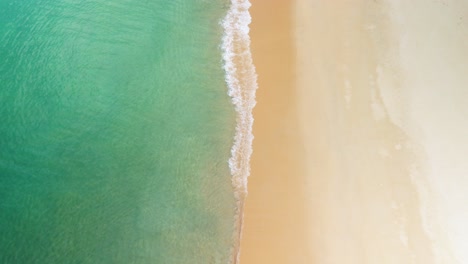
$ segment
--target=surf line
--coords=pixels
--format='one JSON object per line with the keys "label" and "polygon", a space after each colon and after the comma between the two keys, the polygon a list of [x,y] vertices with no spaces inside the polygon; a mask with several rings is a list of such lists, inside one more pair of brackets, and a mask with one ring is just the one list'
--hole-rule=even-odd
{"label": "surf line", "polygon": [[234,142],[231,151],[231,156],[229,160],[229,164],[237,205],[235,220],[235,228],[233,236],[234,243],[231,252],[231,259],[230,263],[235,264],[239,262],[240,250],[240,241],[242,232],[244,203],[247,192],[247,184],[250,173],[250,159],[252,152],[252,143],[253,139],[252,128],[254,120],[252,111],[256,103],[255,96],[257,88],[257,76],[253,62],[250,47],[249,25],[251,22],[251,17],[249,11],[251,4],[248,0],[231,0],[230,8],[221,23],[224,30],[224,34],[222,40],[222,48],[225,74],[225,78],[228,88],[228,94],[231,98],[236,111],[236,124]]}

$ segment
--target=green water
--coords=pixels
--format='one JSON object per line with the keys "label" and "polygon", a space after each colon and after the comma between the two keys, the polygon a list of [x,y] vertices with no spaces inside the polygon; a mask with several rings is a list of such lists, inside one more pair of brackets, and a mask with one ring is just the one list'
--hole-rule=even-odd
{"label": "green water", "polygon": [[235,205],[228,164],[235,124],[235,114],[225,85],[220,48],[222,33],[219,23],[229,7],[224,0],[158,0],[138,1],[116,0],[26,0],[22,1],[0,0],[0,264],[135,263],[182,264],[228,263],[232,238]]}

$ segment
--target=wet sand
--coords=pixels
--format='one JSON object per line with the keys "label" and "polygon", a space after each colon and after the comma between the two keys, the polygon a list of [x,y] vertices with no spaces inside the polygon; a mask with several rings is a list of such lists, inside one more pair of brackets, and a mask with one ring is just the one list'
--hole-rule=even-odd
{"label": "wet sand", "polygon": [[293,35],[291,18],[292,10],[291,1],[277,0],[255,0],[250,10],[253,20],[251,26],[251,49],[258,76],[257,104],[254,110],[255,120],[253,130],[255,138],[253,144],[254,151],[251,161],[252,169],[248,184],[249,192],[245,204],[243,233],[241,243],[240,264],[310,263],[307,229],[306,193],[303,153],[298,130],[298,116],[296,107],[297,97],[295,86],[295,58],[292,39]]}

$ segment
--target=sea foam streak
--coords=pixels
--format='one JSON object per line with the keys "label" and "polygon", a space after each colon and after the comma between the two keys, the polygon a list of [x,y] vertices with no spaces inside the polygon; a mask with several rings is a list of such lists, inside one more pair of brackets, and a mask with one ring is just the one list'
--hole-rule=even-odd
{"label": "sea foam streak", "polygon": [[256,103],[255,98],[255,94],[257,87],[257,78],[251,55],[250,48],[249,25],[252,20],[248,11],[251,5],[248,0],[231,0],[231,4],[227,14],[222,23],[224,30],[224,34],[222,44],[225,74],[226,81],[228,85],[228,93],[231,98],[237,113],[237,120],[236,132],[229,162],[235,194],[237,202],[236,223],[234,235],[235,242],[232,252],[232,256],[231,263],[238,263],[239,257],[239,245],[242,228],[244,199],[247,193],[247,179],[250,173],[250,158],[252,151],[252,143],[253,137],[252,132],[253,118],[252,111]]}

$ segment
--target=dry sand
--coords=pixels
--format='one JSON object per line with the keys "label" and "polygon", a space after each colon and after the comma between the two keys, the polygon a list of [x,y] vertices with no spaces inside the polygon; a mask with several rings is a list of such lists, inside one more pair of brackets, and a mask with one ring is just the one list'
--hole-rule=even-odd
{"label": "dry sand", "polygon": [[412,180],[420,169],[418,147],[412,143],[401,129],[393,124],[389,118],[378,88],[379,82],[379,68],[391,55],[388,46],[392,38],[385,6],[375,1],[338,1],[299,1],[296,10],[296,24],[299,72],[297,84],[300,101],[301,129],[307,151],[307,173],[310,201],[309,208],[314,220],[311,224],[313,242],[310,248],[313,252],[315,263],[370,263],[435,263],[431,239],[424,228],[420,211],[421,205],[418,191]]}
{"label": "dry sand", "polygon": [[[464,224],[468,220],[465,176],[468,171],[461,157],[468,157],[468,141],[464,139],[465,126],[459,127],[468,114],[466,85],[468,85],[467,36],[461,33],[468,27],[463,18],[468,6],[460,1],[428,1],[304,0],[251,0],[253,22],[251,26],[252,52],[259,77],[254,129],[254,149],[241,245],[241,264],[375,264],[437,263],[444,264],[466,263],[468,259],[463,249],[468,231]],[[433,102],[441,102],[442,106],[436,107]]]}

